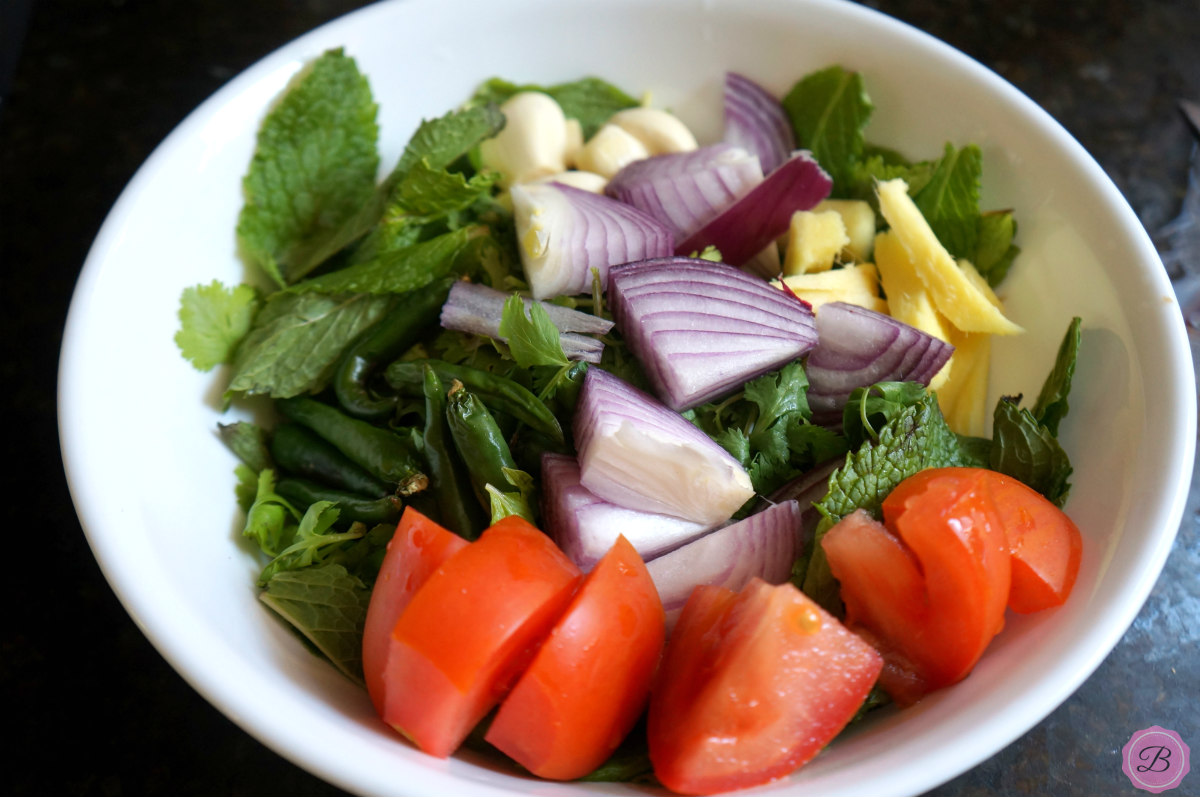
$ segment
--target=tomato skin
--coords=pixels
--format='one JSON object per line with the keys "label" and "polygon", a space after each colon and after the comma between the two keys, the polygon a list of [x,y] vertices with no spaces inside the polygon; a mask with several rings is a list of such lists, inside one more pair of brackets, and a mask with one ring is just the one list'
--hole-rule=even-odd
{"label": "tomato skin", "polygon": [[514,515],[491,526],[475,541],[444,562],[416,593],[394,626],[386,683],[388,699],[382,718],[426,752],[442,758],[449,756],[490,709],[502,699],[569,602],[581,574],[545,534]]}
{"label": "tomato skin", "polygon": [[499,709],[485,739],[534,774],[548,779],[567,780],[585,776],[605,761],[630,731],[645,705],[664,642],[665,618],[661,600],[643,561],[623,535],[587,575],[571,603]]}
{"label": "tomato skin", "polygon": [[1082,541],[1079,529],[1065,513],[1039,493],[1020,481],[990,470],[988,478],[994,504],[1004,526],[1012,559],[1012,582],[1007,607],[1018,613],[1030,613],[1062,605],[1070,594],[1077,576],[1082,556]]}
{"label": "tomato skin", "polygon": [[928,469],[902,481],[882,503],[882,526],[860,510],[844,519],[826,534],[822,543],[834,575],[840,582],[848,626],[871,640],[887,662],[881,682],[898,704],[911,704],[928,692],[957,682],[968,675],[1002,626],[1011,583],[1011,557],[1003,527],[992,501],[987,470],[968,468]]}
{"label": "tomato skin", "polygon": [[410,506],[405,508],[392,539],[388,544],[386,553],[374,586],[365,621],[363,637],[363,669],[368,692],[377,712],[382,716],[386,702],[386,673],[391,646],[391,633],[396,622],[416,592],[440,565],[467,545],[467,541],[444,528]]}
{"label": "tomato skin", "polygon": [[883,662],[877,653],[789,583],[773,586],[756,578],[738,594],[719,587],[698,587],[692,594],[669,641],[652,693],[648,718],[649,751],[656,776],[668,789],[685,794],[707,794],[763,784],[784,776],[816,755],[853,717],[880,673]]}

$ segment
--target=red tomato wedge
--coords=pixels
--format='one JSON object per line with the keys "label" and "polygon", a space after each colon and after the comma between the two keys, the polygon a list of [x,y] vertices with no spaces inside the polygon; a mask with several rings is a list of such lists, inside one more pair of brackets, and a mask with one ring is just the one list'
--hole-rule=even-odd
{"label": "red tomato wedge", "polygon": [[391,644],[391,633],[399,617],[415,593],[441,564],[467,545],[467,541],[442,527],[411,507],[406,507],[387,550],[374,587],[366,616],[363,637],[363,667],[367,690],[377,711],[382,717],[385,709],[388,660]]}
{"label": "red tomato wedge", "polygon": [[909,705],[928,692],[958,682],[970,672],[1002,626],[1011,583],[1011,560],[1004,531],[991,499],[987,471],[965,468],[925,470],[902,482],[883,502],[884,525],[861,510],[843,519],[824,536],[822,543],[834,576],[840,581],[848,626],[871,640],[887,661],[881,683],[898,704]]}
{"label": "red tomato wedge", "polygon": [[1081,561],[1082,542],[1079,529],[1065,513],[1039,493],[1022,482],[999,473],[987,471],[994,506],[1004,526],[1012,558],[1012,582],[1007,607],[1018,613],[1030,613],[1058,606],[1065,602],[1074,585]]}
{"label": "red tomato wedge", "polygon": [[498,710],[485,739],[534,774],[556,780],[576,779],[592,771],[609,757],[632,728],[645,705],[664,642],[665,613],[654,584],[642,560],[631,544],[622,536],[588,574],[567,609]]}
{"label": "red tomato wedge", "polygon": [[489,710],[503,698],[570,601],[581,574],[547,536],[519,517],[509,516],[490,527],[476,540],[445,561],[415,594],[395,625],[385,678],[387,698],[383,719],[425,752],[444,758],[451,754]]}
{"label": "red tomato wedge", "polygon": [[698,586],[685,606],[668,645],[652,693],[648,718],[649,751],[656,776],[668,789],[685,794],[706,794],[758,785],[783,777],[816,755],[853,717],[880,673],[883,661],[870,645],[854,635],[788,582],[774,587],[756,578],[738,594],[721,587]]}

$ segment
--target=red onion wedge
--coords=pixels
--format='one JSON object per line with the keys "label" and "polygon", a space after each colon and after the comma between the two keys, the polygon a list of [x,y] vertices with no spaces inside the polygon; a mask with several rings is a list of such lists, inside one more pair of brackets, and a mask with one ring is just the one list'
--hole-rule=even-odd
{"label": "red onion wedge", "polygon": [[635,208],[605,196],[555,183],[513,185],[511,192],[520,256],[533,298],[540,299],[591,292],[593,279],[592,269],[598,270],[602,286],[606,283],[608,268],[614,264],[669,254],[673,249],[674,237],[663,224]]}
{"label": "red onion wedge", "polygon": [[727,72],[724,87],[725,142],[745,149],[758,157],[764,174],[769,174],[786,160],[795,147],[795,138],[791,124],[778,99],[757,83],[738,73]]}
{"label": "red onion wedge", "polygon": [[773,584],[783,583],[790,578],[793,562],[801,551],[799,532],[801,513],[800,505],[794,500],[773,505],[736,523],[725,526],[648,562],[647,566],[663,604],[669,634],[693,589],[700,585],[716,585],[738,591],[755,576]]}
{"label": "red onion wedge", "polygon": [[754,494],[752,482],[741,464],[694,425],[650,396],[600,368],[589,367],[577,405],[573,425],[582,485],[600,498],[627,508],[673,516],[709,526],[726,521]]}
{"label": "red onion wedge", "polygon": [[808,398],[815,422],[828,424],[840,421],[842,409],[854,389],[885,381],[913,381],[926,385],[952,355],[954,347],[950,344],[889,316],[851,304],[833,301],[820,307],[815,320],[820,342],[807,358],[806,371],[810,383]]}
{"label": "red onion wedge", "polygon": [[[500,339],[499,330],[505,304],[511,295],[481,284],[458,281],[451,288],[440,315],[440,324],[444,328]],[[614,325],[609,320],[551,303],[539,302],[559,331],[562,348],[568,359],[599,363],[603,349],[603,343],[589,335],[605,335]],[[524,301],[527,309],[534,300],[525,297]]]}
{"label": "red onion wedge", "polygon": [[545,529],[568,557],[585,573],[612,547],[619,535],[623,535],[646,561],[691,541],[710,530],[711,526],[666,515],[637,511],[607,502],[587,490],[580,482],[580,470],[577,460],[571,456],[547,452],[543,454],[541,463],[543,524]]}
{"label": "red onion wedge", "polygon": [[721,252],[724,262],[737,266],[745,265],[788,230],[793,212],[810,209],[827,197],[832,187],[832,180],[808,151],[800,150],[794,153],[752,190],[676,246],[675,253],[681,255],[703,251],[706,246],[713,245]]}
{"label": "red onion wedge", "polygon": [[608,196],[633,206],[664,223],[672,232],[676,240],[681,240],[694,233],[762,181],[763,170],[757,158],[746,150],[726,144],[718,144],[686,152],[665,154],[636,161],[626,166],[610,180],[605,190]]}
{"label": "red onion wedge", "polygon": [[748,381],[805,355],[818,341],[812,310],[805,304],[753,276],[721,264],[676,256],[619,265],[610,270],[609,302],[619,330],[645,372],[656,394],[671,408],[679,412],[733,392]]}

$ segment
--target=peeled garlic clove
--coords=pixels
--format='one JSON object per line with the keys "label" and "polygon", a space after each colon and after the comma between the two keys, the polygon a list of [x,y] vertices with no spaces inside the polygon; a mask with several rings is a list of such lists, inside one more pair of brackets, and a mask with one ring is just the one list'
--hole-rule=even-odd
{"label": "peeled garlic clove", "polygon": [[610,118],[609,123],[617,126],[634,136],[644,145],[651,155],[692,151],[698,148],[697,140],[687,126],[672,114],[664,110],[645,107],[637,107],[619,111]]}
{"label": "peeled garlic clove", "polygon": [[505,127],[495,136],[480,143],[480,154],[484,166],[499,172],[503,175],[499,182],[501,189],[565,170],[568,141],[567,121],[561,108],[555,100],[544,93],[530,91],[517,93],[499,107],[506,118]]}

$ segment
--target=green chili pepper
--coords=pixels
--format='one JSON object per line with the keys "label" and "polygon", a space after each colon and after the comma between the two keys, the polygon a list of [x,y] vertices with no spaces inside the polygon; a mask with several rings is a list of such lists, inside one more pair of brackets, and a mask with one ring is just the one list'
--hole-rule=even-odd
{"label": "green chili pepper", "polygon": [[368,384],[384,365],[402,354],[419,340],[423,333],[436,322],[453,280],[442,279],[403,295],[381,320],[360,334],[342,356],[332,383],[339,403],[350,415],[369,420],[381,420],[393,413],[398,403],[398,397],[377,394]]}
{"label": "green chili pepper", "polygon": [[430,489],[436,500],[442,524],[466,539],[474,540],[487,523],[477,504],[471,500],[472,485],[464,464],[456,452],[447,421],[447,396],[442,383],[434,369],[427,364],[424,368],[424,393],[426,402],[425,455],[429,465]]}
{"label": "green chili pepper", "polygon": [[481,505],[490,512],[490,500],[486,488],[488,484],[504,492],[511,489],[503,470],[516,468],[510,449],[498,425],[482,401],[459,383],[451,389],[447,404],[447,415],[448,425],[456,449],[466,465],[474,491]]}
{"label": "green chili pepper", "polygon": [[299,507],[306,507],[319,501],[329,501],[337,505],[339,512],[339,520],[368,523],[383,523],[398,519],[404,503],[396,496],[387,496],[380,498],[368,498],[352,493],[327,487],[307,479],[301,478],[289,477],[279,479],[276,485],[276,493]]}
{"label": "green chili pepper", "polygon": [[348,458],[388,484],[397,484],[400,495],[409,495],[424,490],[428,483],[421,457],[412,441],[392,431],[349,416],[331,406],[307,397],[295,397],[276,400],[276,406],[285,417],[310,429],[333,445]]}
{"label": "green chili pepper", "polygon": [[284,470],[296,476],[301,476],[334,488],[375,498],[386,496],[392,492],[392,488],[349,459],[334,446],[309,429],[299,424],[287,423],[276,427],[270,442],[270,453],[275,462]]}
{"label": "green chili pepper", "polygon": [[457,380],[492,409],[510,416],[560,443],[564,442],[563,429],[552,411],[533,393],[513,380],[482,370],[462,365],[456,365],[439,360],[396,361],[387,367],[385,378],[391,387],[403,394],[414,397],[421,394],[424,379],[423,370],[425,365],[431,366],[444,384]]}

